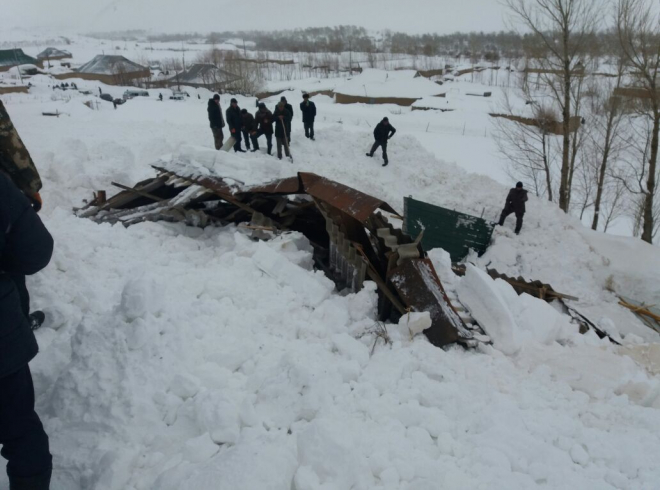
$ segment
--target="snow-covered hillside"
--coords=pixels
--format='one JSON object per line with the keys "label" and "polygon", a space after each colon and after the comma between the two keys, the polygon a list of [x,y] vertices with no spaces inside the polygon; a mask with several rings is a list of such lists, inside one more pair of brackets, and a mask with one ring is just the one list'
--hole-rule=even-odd
{"label": "snow-covered hillside", "polygon": [[[393,345],[374,344],[376,287],[341,297],[322,273],[312,271],[309,246],[300,234],[287,234],[269,242],[253,242],[238,227],[195,229],[178,224],[146,223],[124,229],[76,218],[71,210],[98,189],[112,190],[111,181],[130,185],[154,174],[149,164],[170,153],[211,151],[212,139],[206,117],[207,91],[190,90],[190,100],[158,102],[155,90],[116,109],[101,100],[97,111],[82,104],[95,98],[51,91],[46,77],[35,77],[31,94],[2,97],[44,180],[42,216],[57,241],[53,264],[29,281],[34,307],[46,310],[48,322],[37,334],[41,352],[32,364],[38,401],[55,458],[54,489],[143,490],[149,489],[314,490],[328,489],[546,488],[615,489],[654,488],[660,479],[656,455],[660,442],[660,380],[614,345],[591,334],[579,335],[565,317],[540,300],[509,295],[500,285],[471,276],[453,277],[442,250],[430,253],[445,284],[469,298],[494,292],[502,300],[488,305],[519,338],[516,350],[497,342],[474,350],[434,348],[422,335],[411,340],[389,324]],[[494,220],[509,187],[487,176],[497,172],[492,140],[481,135],[434,134],[423,129],[444,116],[420,111],[397,113],[397,107],[338,106],[319,95],[316,142],[305,140],[297,107],[298,91],[286,94],[296,109],[292,138],[293,164],[260,153],[223,156],[276,177],[306,171],[318,173],[388,201],[400,212],[405,195]],[[658,249],[638,240],[594,234],[547,202],[531,198],[521,236],[514,236],[511,222],[496,231],[492,246],[475,264],[550,283],[558,290],[579,297],[579,309],[633,350],[660,339],[618,303],[614,291],[651,302],[660,302]],[[399,130],[389,146],[390,166],[363,156],[372,141],[371,129],[386,114]],[[485,99],[470,99],[485,126]],[[255,99],[239,97],[241,107],[254,108]],[[119,97],[124,88],[103,86],[103,90]],[[263,273],[274,268],[296,272],[278,275]],[[44,111],[61,111],[61,117],[42,117]],[[80,82],[95,93],[98,84]]]}

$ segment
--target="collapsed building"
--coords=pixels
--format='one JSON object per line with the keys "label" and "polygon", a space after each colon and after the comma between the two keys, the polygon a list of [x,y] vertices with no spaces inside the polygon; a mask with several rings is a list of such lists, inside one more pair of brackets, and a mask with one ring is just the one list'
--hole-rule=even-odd
{"label": "collapsed building", "polygon": [[77,211],[79,216],[89,218],[99,223],[119,223],[125,226],[147,221],[180,221],[195,226],[238,224],[248,230],[255,239],[267,239],[276,234],[291,232],[303,233],[312,246],[315,267],[334,281],[338,291],[357,292],[368,279],[376,283],[378,291],[378,312],[381,321],[396,321],[409,312],[429,312],[432,326],[424,332],[430,342],[437,346],[459,343],[470,347],[489,340],[477,326],[469,321],[469,315],[452,303],[421,243],[421,234],[414,239],[390,224],[386,215],[397,215],[394,209],[384,201],[342,184],[312,173],[301,172],[291,177],[249,184],[212,172],[202,172],[175,158],[155,165],[156,176],[130,187],[114,182],[122,191],[108,200],[104,192],[97,192],[93,201]]}

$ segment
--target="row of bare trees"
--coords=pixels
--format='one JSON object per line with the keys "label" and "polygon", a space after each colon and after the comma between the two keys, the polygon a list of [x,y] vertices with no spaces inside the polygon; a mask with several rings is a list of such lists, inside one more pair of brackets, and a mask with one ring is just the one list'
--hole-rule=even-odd
{"label": "row of bare trees", "polygon": [[[660,206],[657,192],[660,121],[660,92],[657,85],[660,66],[660,21],[653,0],[618,0],[610,11],[605,0],[506,0],[514,22],[531,34],[525,49],[527,67],[519,95],[526,102],[534,123],[498,119],[500,151],[509,158],[511,174],[527,181],[538,194],[556,202],[563,211],[591,217],[591,228],[606,230],[619,215],[626,214],[632,218],[634,231],[642,240],[652,243],[660,224]],[[605,60],[592,45],[603,38],[598,33],[607,22],[611,22],[608,51],[611,55]],[[522,110],[506,97],[504,111],[512,117]],[[535,77],[536,84],[530,82],[530,77]]]}

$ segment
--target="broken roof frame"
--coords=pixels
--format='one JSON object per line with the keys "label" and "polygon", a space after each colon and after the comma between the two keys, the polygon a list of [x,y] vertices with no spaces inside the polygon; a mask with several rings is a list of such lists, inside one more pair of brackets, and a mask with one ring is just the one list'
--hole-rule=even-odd
{"label": "broken roof frame", "polygon": [[90,218],[98,222],[121,223],[126,226],[148,220],[183,221],[194,226],[205,226],[213,222],[224,224],[238,223],[253,231],[253,238],[263,238],[264,234],[288,231],[301,231],[307,236],[314,249],[315,264],[336,282],[338,289],[360,290],[365,279],[372,279],[378,287],[380,320],[396,320],[408,312],[427,311],[431,314],[432,326],[424,332],[431,343],[440,347],[456,342],[471,346],[475,345],[473,333],[468,329],[447,296],[440,280],[420,243],[389,224],[380,210],[397,215],[396,211],[386,202],[345,185],[313,173],[301,172],[295,176],[250,186],[230,177],[202,176],[178,167],[175,171],[159,166],[153,166],[158,173],[156,178],[140,182],[134,188],[112,183],[123,190],[106,201],[104,192],[99,192],[91,203],[78,211],[78,216]]}

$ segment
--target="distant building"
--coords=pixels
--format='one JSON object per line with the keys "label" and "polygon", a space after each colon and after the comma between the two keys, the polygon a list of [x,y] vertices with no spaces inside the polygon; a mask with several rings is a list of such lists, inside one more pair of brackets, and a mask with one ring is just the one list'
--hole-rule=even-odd
{"label": "distant building", "polygon": [[0,72],[4,72],[16,66],[29,64],[34,65],[39,67],[43,67],[43,63],[37,59],[25,54],[22,49],[9,49],[7,50],[0,50]]}
{"label": "distant building", "polygon": [[97,55],[90,61],[81,66],[76,71],[55,75],[57,79],[80,78],[86,80],[96,80],[111,85],[129,85],[134,84],[136,80],[143,80],[148,79],[152,76],[149,68],[140,65],[129,60],[122,56],[114,55]]}
{"label": "distant building", "polygon": [[70,52],[64,50],[60,50],[56,48],[49,47],[44,50],[37,55],[37,58],[41,60],[59,60],[63,59],[72,58],[72,56]]}
{"label": "distant building", "polygon": [[389,71],[370,69],[364,70],[361,75],[354,76],[345,83],[334,90],[336,103],[343,104],[363,103],[368,104],[393,104],[401,106],[410,106],[418,100],[425,97],[441,96],[445,91],[442,87],[427,79],[420,76],[416,70],[405,70]]}
{"label": "distant building", "polygon": [[171,86],[182,85],[199,88],[206,88],[210,90],[219,91],[225,89],[235,82],[241,79],[241,77],[210,64],[194,64],[185,71],[158,83],[167,86]]}

